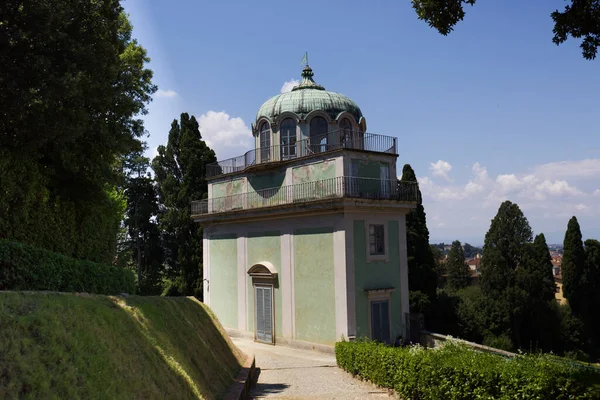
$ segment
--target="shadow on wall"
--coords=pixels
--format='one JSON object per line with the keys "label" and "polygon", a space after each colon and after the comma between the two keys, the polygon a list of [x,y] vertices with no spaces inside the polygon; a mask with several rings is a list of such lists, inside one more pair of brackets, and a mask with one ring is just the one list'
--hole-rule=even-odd
{"label": "shadow on wall", "polygon": [[280,171],[277,171],[266,174],[258,175],[248,177],[248,182],[254,191],[258,191],[266,189],[277,188],[281,187],[285,180],[285,172]]}

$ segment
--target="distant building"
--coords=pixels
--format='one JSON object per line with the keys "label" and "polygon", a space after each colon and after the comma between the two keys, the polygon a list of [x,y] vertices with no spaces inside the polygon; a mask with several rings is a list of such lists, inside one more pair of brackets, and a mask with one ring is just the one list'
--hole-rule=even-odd
{"label": "distant building", "polygon": [[192,218],[204,227],[204,299],[230,333],[240,334],[268,344],[302,342],[332,345],[342,337],[367,337],[390,343],[400,336],[407,338],[409,305],[407,253],[405,215],[417,206],[417,184],[397,181],[398,142],[395,137],[367,133],[366,121],[359,107],[346,96],[328,91],[314,82],[312,69],[307,66],[302,73],[302,82],[288,93],[280,94],[266,101],[260,108],[253,124],[254,148],[244,155],[207,166],[208,199],[192,202]]}
{"label": "distant building", "polygon": [[466,260],[467,265],[469,266],[470,270],[475,272],[479,274],[481,270],[480,266],[481,262],[481,255],[477,254],[475,257],[470,259]]}

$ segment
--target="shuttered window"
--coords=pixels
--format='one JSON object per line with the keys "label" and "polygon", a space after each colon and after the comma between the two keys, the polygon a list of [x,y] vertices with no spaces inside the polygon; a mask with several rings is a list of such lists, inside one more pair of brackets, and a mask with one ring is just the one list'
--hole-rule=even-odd
{"label": "shuttered window", "polygon": [[385,233],[383,224],[370,224],[369,227],[369,239],[370,255],[385,255]]}

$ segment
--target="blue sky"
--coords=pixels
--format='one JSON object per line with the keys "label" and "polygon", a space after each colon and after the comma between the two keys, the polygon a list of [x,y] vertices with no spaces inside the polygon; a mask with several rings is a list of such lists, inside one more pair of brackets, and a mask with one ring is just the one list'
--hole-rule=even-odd
{"label": "blue sky", "polygon": [[300,77],[302,55],[307,50],[316,81],[327,89],[348,95],[361,107],[370,131],[400,138],[398,169],[406,162],[413,166],[421,184],[432,242],[458,240],[481,244],[490,222],[505,198],[520,204],[535,233],[544,232],[551,243],[562,242],[569,216],[577,215],[585,238],[600,238],[600,130],[598,126],[600,91],[599,61],[583,60],[576,40],[570,39],[558,48],[552,42],[552,11],[567,4],[561,0],[524,2],[516,0],[481,1],[467,11],[466,17],[447,38],[417,19],[409,0],[383,1],[224,1],[216,2],[140,0],[125,0],[123,4],[134,26],[134,35],[148,51],[159,89],[146,117],[150,157],[158,145],[166,143],[170,122],[184,111],[197,116],[203,136],[222,160],[243,153],[251,148],[250,126],[261,103],[280,92],[286,83]]}

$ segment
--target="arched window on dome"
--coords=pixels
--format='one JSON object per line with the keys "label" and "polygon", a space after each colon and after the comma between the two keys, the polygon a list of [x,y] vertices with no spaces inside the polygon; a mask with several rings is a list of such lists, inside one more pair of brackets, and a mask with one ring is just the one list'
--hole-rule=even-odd
{"label": "arched window on dome", "polygon": [[287,118],[280,124],[281,159],[285,160],[296,157],[296,142],[297,138],[296,127],[296,121],[291,118]]}
{"label": "arched window on dome", "polygon": [[353,148],[353,126],[351,122],[348,118],[344,118],[339,122],[340,134],[340,142],[344,148]]}
{"label": "arched window on dome", "polygon": [[269,123],[265,121],[261,124],[259,132],[260,150],[260,162],[266,162],[270,161],[270,150],[271,143],[270,136],[270,128]]}
{"label": "arched window on dome", "polygon": [[318,153],[323,152],[327,150],[328,138],[328,124],[325,118],[318,116],[311,118],[310,125],[310,150],[314,153]]}

